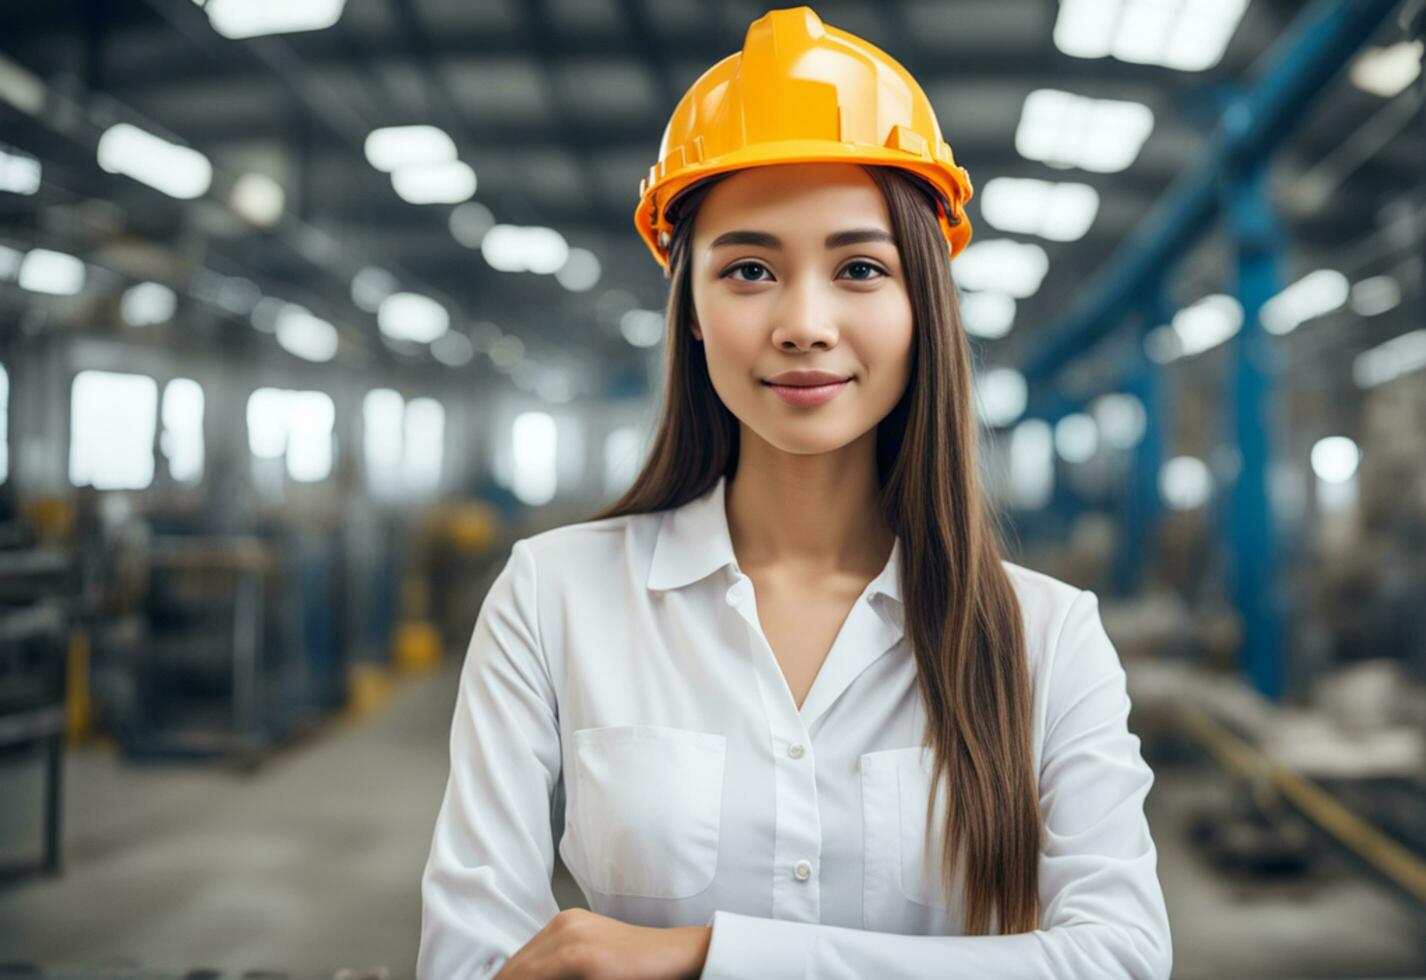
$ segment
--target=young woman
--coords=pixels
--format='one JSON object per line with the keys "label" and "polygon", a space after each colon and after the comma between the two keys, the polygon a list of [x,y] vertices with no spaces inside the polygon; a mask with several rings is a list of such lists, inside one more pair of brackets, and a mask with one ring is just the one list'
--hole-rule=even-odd
{"label": "young woman", "polygon": [[[667,388],[650,457],[629,492],[596,519],[521,539],[481,607],[462,675],[451,737],[451,773],[424,876],[419,977],[822,978],[1168,977],[1172,943],[1143,804],[1154,778],[1125,722],[1130,708],[1122,665],[1100,622],[1095,595],[1005,561],[977,481],[970,361],[948,272],[970,232],[962,207],[971,194],[919,86],[889,56],[800,8],[772,11],[751,25],[742,51],[710,69],[680,102],[642,195],[636,224],[669,278]],[[550,886],[556,845],[591,909],[559,911]]]}

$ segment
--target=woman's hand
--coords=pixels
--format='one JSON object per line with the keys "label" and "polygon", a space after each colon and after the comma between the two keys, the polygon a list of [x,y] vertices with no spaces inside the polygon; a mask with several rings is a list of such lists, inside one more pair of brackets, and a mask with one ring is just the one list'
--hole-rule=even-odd
{"label": "woman's hand", "polygon": [[495,980],[676,980],[700,976],[711,935],[711,927],[660,928],[636,926],[583,909],[562,910],[506,963]]}

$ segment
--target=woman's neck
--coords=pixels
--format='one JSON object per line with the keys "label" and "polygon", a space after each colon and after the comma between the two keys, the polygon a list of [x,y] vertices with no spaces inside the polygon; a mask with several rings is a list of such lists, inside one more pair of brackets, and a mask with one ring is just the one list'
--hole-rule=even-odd
{"label": "woman's neck", "polygon": [[748,453],[749,441],[744,440],[735,477],[726,485],[725,504],[732,545],[740,567],[747,570],[776,566],[809,576],[847,574],[875,576],[884,567],[895,539],[881,512],[872,432],[865,449],[857,442],[831,454],[795,455],[776,450]]}

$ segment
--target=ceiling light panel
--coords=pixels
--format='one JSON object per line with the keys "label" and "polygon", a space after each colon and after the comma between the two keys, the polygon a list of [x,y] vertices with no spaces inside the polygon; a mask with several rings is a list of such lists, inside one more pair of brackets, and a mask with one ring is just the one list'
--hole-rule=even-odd
{"label": "ceiling light panel", "polygon": [[1157,65],[1182,71],[1201,71],[1214,67],[1221,59],[1246,10],[1248,0],[1061,0],[1052,36],[1057,49],[1068,55],[1084,58],[1112,57],[1125,62]]}
{"label": "ceiling light panel", "polygon": [[1132,101],[1091,98],[1053,89],[1041,89],[1030,93],[1023,105],[1015,137],[1016,149],[1023,157],[1060,168],[1077,168],[1102,173],[1121,172],[1134,163],[1153,128],[1154,118],[1148,106]]}

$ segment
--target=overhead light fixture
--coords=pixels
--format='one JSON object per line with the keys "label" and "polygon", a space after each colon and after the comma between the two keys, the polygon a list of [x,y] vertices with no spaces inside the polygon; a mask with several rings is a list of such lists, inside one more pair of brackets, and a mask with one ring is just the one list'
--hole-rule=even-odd
{"label": "overhead light fixture", "polygon": [[80,259],[64,253],[42,248],[37,248],[29,251],[21,262],[18,273],[18,284],[23,288],[31,291],[53,295],[74,295],[82,291],[86,275],[85,265]]}
{"label": "overhead light fixture", "polygon": [[525,358],[525,346],[520,338],[512,334],[505,334],[493,340],[488,353],[493,365],[498,369],[507,372],[511,370]]}
{"label": "overhead light fixture", "polygon": [[230,204],[235,213],[251,224],[261,227],[271,227],[280,219],[285,205],[285,193],[281,185],[269,176],[259,173],[246,173],[235,181],[230,197]]}
{"label": "overhead light fixture", "polygon": [[470,166],[458,159],[439,163],[405,165],[391,172],[391,182],[396,193],[406,202],[419,205],[432,204],[455,204],[468,200],[475,192],[477,185],[476,174]]}
{"label": "overhead light fixture", "polygon": [[472,249],[478,248],[486,232],[497,223],[492,211],[484,204],[474,201],[468,201],[459,205],[452,210],[448,222],[452,236],[464,247]]}
{"label": "overhead light fixture", "polygon": [[450,367],[460,367],[469,363],[474,358],[475,350],[472,340],[466,334],[456,331],[449,331],[432,341],[430,348],[431,354],[439,362]]}
{"label": "overhead light fixture", "polygon": [[1371,388],[1426,368],[1426,329],[1416,329],[1387,341],[1356,356],[1353,363],[1353,379],[1359,388]]}
{"label": "overhead light fixture", "polygon": [[40,161],[33,156],[11,149],[0,148],[0,191],[24,195],[32,195],[37,192],[41,184],[42,171]]}
{"label": "overhead light fixture", "polygon": [[120,315],[125,322],[132,326],[146,326],[164,323],[171,319],[176,310],[177,298],[173,290],[158,282],[142,282],[131,287],[122,294],[120,302]]}
{"label": "overhead light fixture", "polygon": [[477,321],[469,326],[469,333],[476,351],[489,354],[495,344],[504,334],[498,325],[489,321]]}
{"label": "overhead light fixture", "polygon": [[318,30],[332,27],[340,19],[346,0],[209,0],[203,7],[214,29],[228,39],[243,39],[257,36]]}
{"label": "overhead light fixture", "polygon": [[410,292],[399,292],[391,295],[381,302],[377,315],[379,328],[384,335],[394,340],[429,344],[447,332],[450,322],[450,316],[446,308],[436,301],[423,295]]}
{"label": "overhead light fixture", "polygon": [[1114,449],[1129,449],[1138,444],[1145,434],[1147,426],[1147,414],[1143,404],[1136,396],[1125,393],[1115,392],[1100,396],[1091,404],[1091,411],[1105,444]]}
{"label": "overhead light fixture", "polygon": [[0,244],[0,280],[9,279],[16,276],[24,258],[24,252]]}
{"label": "overhead light fixture", "polygon": [[1375,316],[1388,311],[1399,305],[1401,300],[1401,290],[1399,282],[1393,277],[1388,275],[1380,275],[1358,281],[1351,288],[1350,300],[1353,311],[1363,317]]}
{"label": "overhead light fixture", "polygon": [[410,125],[378,128],[367,135],[364,145],[365,155],[372,166],[379,170],[391,172],[403,167],[450,162],[457,158],[457,150],[453,140],[444,130],[430,125]]}
{"label": "overhead light fixture", "polygon": [[1015,299],[1003,293],[993,292],[967,292],[959,296],[959,309],[965,332],[971,335],[987,339],[996,339],[1006,336],[1011,330],[1016,310]]}
{"label": "overhead light fixture", "polygon": [[1353,61],[1349,69],[1349,76],[1353,84],[1361,90],[1385,98],[1391,98],[1401,93],[1419,77],[1423,54],[1423,40],[1397,42],[1386,47],[1369,47]]}
{"label": "overhead light fixture", "polygon": [[351,285],[351,295],[354,305],[367,312],[375,313],[386,298],[400,288],[395,276],[380,267],[369,266],[361,269],[353,278]]}
{"label": "overhead light fixture", "polygon": [[250,315],[250,321],[253,327],[260,332],[272,334],[276,332],[278,320],[288,305],[288,301],[272,296],[261,296],[254,305]]}
{"label": "overhead light fixture", "polygon": [[1028,387],[1024,374],[1012,368],[1000,367],[977,372],[974,383],[974,396],[976,411],[983,425],[989,428],[995,428],[1007,426],[1019,420],[1024,413],[1028,403]]}
{"label": "overhead light fixture", "polygon": [[553,274],[562,268],[568,260],[570,250],[563,236],[553,229],[539,226],[519,226],[507,224],[497,224],[486,233],[481,242],[481,251],[487,262],[497,270],[510,272],[525,271],[544,274]]}
{"label": "overhead light fixture", "polygon": [[1037,292],[1048,269],[1048,256],[1041,246],[1031,243],[1021,243],[1006,239],[994,239],[971,244],[951,264],[952,275],[958,286],[968,289],[1000,292],[1018,299],[1028,298]]}
{"label": "overhead light fixture", "polygon": [[587,291],[597,284],[601,275],[601,265],[596,255],[587,249],[577,247],[569,249],[566,262],[555,274],[556,280],[567,289],[573,292]]}
{"label": "overhead light fixture", "polygon": [[1100,173],[1120,172],[1128,168],[1138,156],[1154,125],[1153,113],[1145,104],[1129,101],[1091,98],[1055,89],[1040,89],[1030,93],[1024,103],[1015,136],[1016,149],[1023,157],[1058,168],[1074,167]]}
{"label": "overhead light fixture", "polygon": [[620,317],[620,330],[625,340],[635,347],[648,348],[656,346],[662,338],[665,330],[665,318],[657,311],[642,309],[634,309],[626,312]]}
{"label": "overhead light fixture", "polygon": [[1054,426],[1054,445],[1060,457],[1066,462],[1072,464],[1082,464],[1093,458],[1099,446],[1099,435],[1097,423],[1093,417],[1083,412],[1077,412],[1064,415]]}
{"label": "overhead light fixture", "polygon": [[1171,509],[1183,511],[1195,509],[1206,503],[1212,493],[1213,487],[1212,472],[1204,461],[1196,457],[1179,456],[1166,461],[1160,469],[1159,486],[1160,496]]}
{"label": "overhead light fixture", "polygon": [[1099,194],[1088,184],[1073,182],[1051,182],[1038,179],[999,177],[989,181],[982,190],[981,211],[987,222],[1001,231],[1033,235],[1058,242],[1074,241],[1082,238],[1094,221],[1099,205]]}
{"label": "overhead light fixture", "polygon": [[0,53],[0,100],[8,103],[17,109],[30,115],[40,115],[44,108],[46,97],[46,86],[42,80],[15,62]]}
{"label": "overhead light fixture", "polygon": [[1178,341],[1177,356],[1184,357],[1196,355],[1221,344],[1236,334],[1241,328],[1243,321],[1242,305],[1233,297],[1223,294],[1211,294],[1178,311],[1173,317],[1171,328]]}
{"label": "overhead light fixture", "polygon": [[335,327],[329,322],[314,315],[302,306],[290,303],[285,305],[276,317],[275,332],[278,343],[291,354],[312,362],[326,362],[335,358],[339,345],[339,337]]}
{"label": "overhead light fixture", "polygon": [[100,138],[97,151],[99,165],[108,172],[123,174],[178,199],[192,199],[204,195],[211,185],[212,167],[206,156],[191,148],[170,142],[129,123],[118,123],[106,130]]}
{"label": "overhead light fixture", "polygon": [[1055,45],[1062,53],[1081,58],[1113,57],[1124,62],[1157,65],[1183,71],[1202,71],[1216,66],[1240,22],[1249,0],[1062,0],[1052,35]]}
{"label": "overhead light fixture", "polygon": [[1310,461],[1314,474],[1321,480],[1328,483],[1340,483],[1348,481],[1355,475],[1362,456],[1361,450],[1355,441],[1346,436],[1329,436],[1316,441],[1310,452]]}
{"label": "overhead light fixture", "polygon": [[1338,309],[1347,302],[1351,292],[1348,280],[1342,273],[1331,269],[1321,269],[1311,273],[1289,286],[1263,304],[1260,311],[1260,320],[1265,331],[1277,335],[1289,333],[1308,320]]}
{"label": "overhead light fixture", "polygon": [[251,314],[255,305],[263,298],[261,292],[253,281],[240,277],[231,277],[200,266],[194,269],[187,285],[187,292],[196,300],[216,307],[235,316],[245,317]]}

